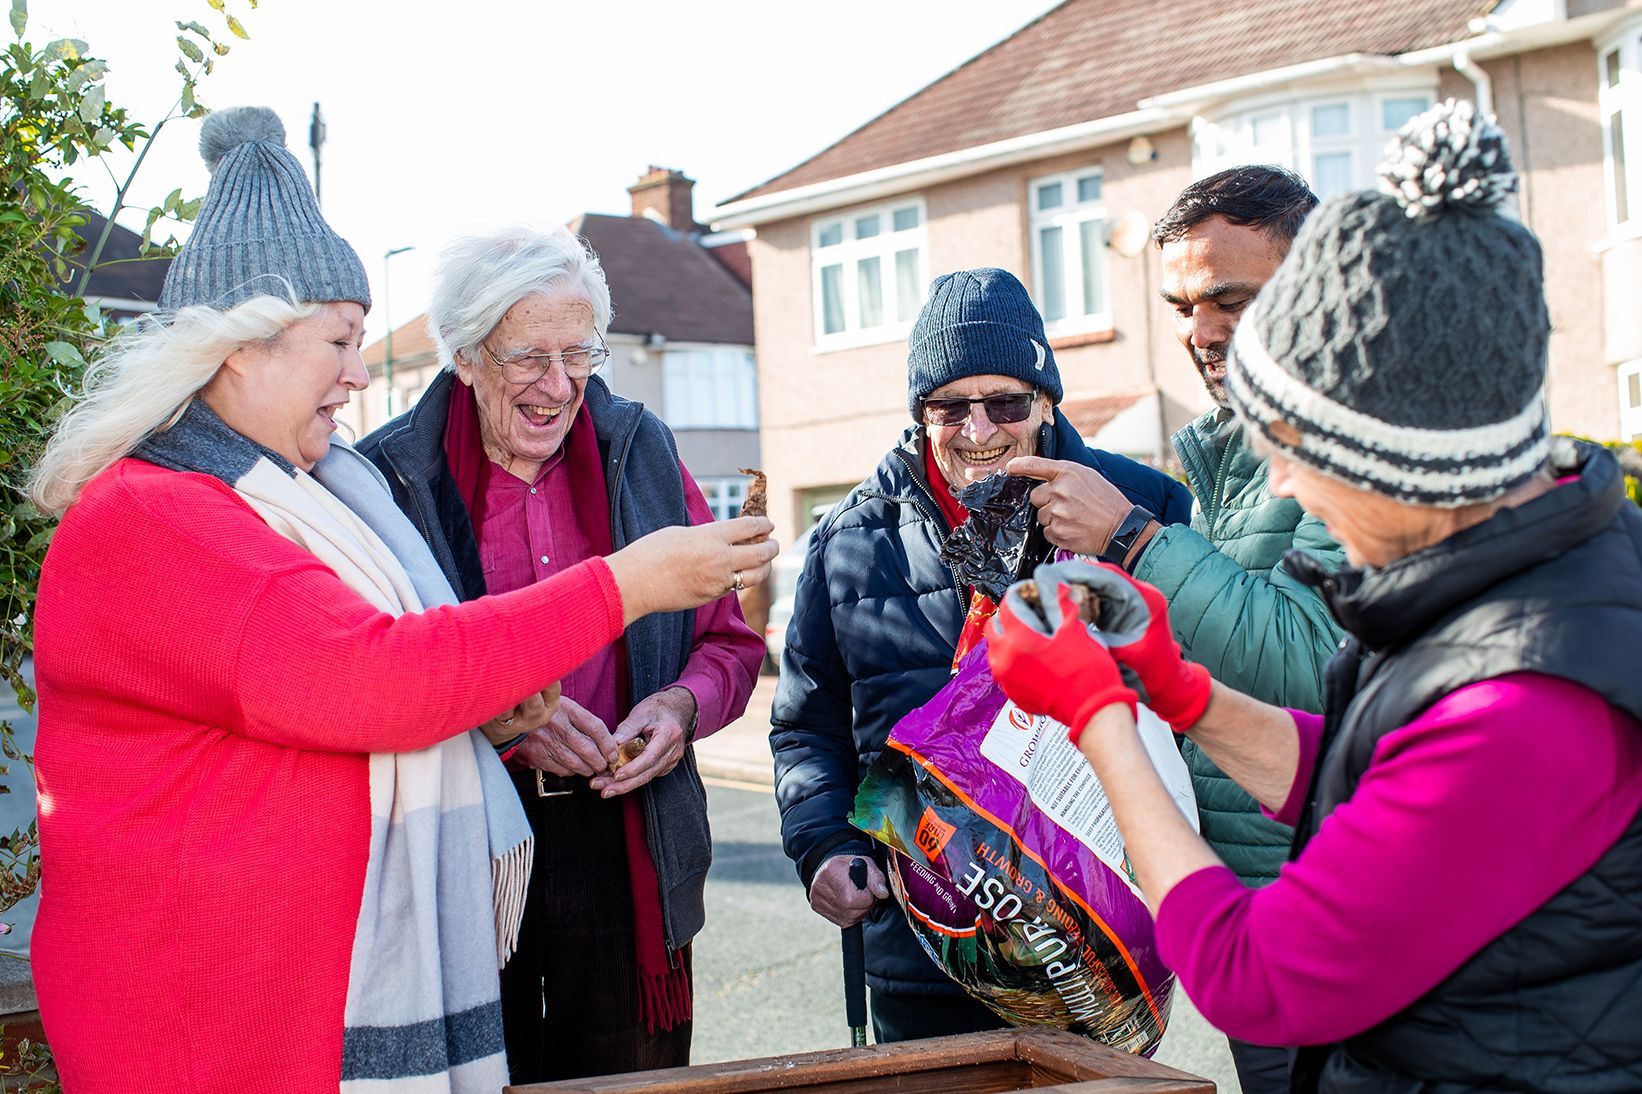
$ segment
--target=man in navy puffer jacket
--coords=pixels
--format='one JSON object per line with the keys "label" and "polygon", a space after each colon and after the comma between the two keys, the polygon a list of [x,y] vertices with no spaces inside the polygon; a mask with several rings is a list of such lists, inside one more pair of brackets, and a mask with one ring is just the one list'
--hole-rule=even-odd
{"label": "man in navy puffer jacket", "polygon": [[[1119,493],[1134,507],[1136,528],[1154,516],[1165,524],[1189,521],[1192,497],[1183,484],[1127,458],[1088,448],[1056,406],[1062,395],[1061,380],[1038,313],[1021,282],[1003,270],[979,269],[944,275],[935,281],[909,341],[909,407],[915,422],[870,476],[826,516],[812,535],[788,630],[771,731],[784,849],[796,864],[815,911],[842,927],[865,920],[866,964],[876,1038],[880,1043],[999,1027],[1003,1023],[949,980],[922,950],[893,902],[870,840],[847,823],[859,780],[900,718],[929,700],[946,683],[970,596],[939,557],[941,544],[965,515],[953,493],[1025,454],[1078,461],[1101,473],[1099,488]],[[848,879],[849,862],[857,856],[868,859],[868,888],[858,892]],[[1126,529],[1120,520],[1111,550],[1122,550]]]}

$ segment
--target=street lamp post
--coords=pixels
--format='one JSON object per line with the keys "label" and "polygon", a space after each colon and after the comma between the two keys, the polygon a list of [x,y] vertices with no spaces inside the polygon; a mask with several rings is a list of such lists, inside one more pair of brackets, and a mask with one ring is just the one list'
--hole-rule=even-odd
{"label": "street lamp post", "polygon": [[384,343],[384,381],[386,385],[386,419],[391,420],[394,415],[393,356],[392,344],[393,330],[391,319],[389,277],[391,266],[389,261],[394,256],[415,248],[411,245],[386,250],[384,258],[383,307],[385,324],[387,328]]}

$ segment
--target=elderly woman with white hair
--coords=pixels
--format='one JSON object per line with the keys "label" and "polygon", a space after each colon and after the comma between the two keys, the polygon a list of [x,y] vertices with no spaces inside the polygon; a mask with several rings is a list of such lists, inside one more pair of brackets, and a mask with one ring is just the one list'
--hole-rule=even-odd
{"label": "elderly woman with white hair", "polygon": [[[647,619],[562,680],[562,699],[549,720],[517,749],[515,783],[538,838],[519,951],[503,972],[503,1012],[512,1081],[541,1081],[688,1064],[691,1024],[690,941],[704,924],[704,886],[711,853],[705,798],[690,744],[736,718],[745,707],[763,654],[762,640],[745,625],[733,596],[698,608]],[[457,241],[443,252],[428,320],[446,366],[413,409],[366,437],[359,449],[380,467],[463,600],[532,587],[658,528],[712,522],[711,510],[679,457],[669,428],[640,404],[615,396],[595,373],[604,361],[612,300],[597,258],[568,230],[516,229]],[[612,773],[619,748],[640,739],[644,750]]]}
{"label": "elderly woman with white hair", "polygon": [[63,514],[42,571],[34,630],[40,707],[36,754],[43,883],[31,954],[40,1010],[64,1088],[82,1094],[129,1090],[137,1074],[160,1086],[197,1091],[406,1089],[493,1094],[506,1080],[497,968],[514,946],[530,862],[529,830],[495,749],[514,735],[502,716],[608,646],[650,613],[683,611],[766,574],[773,545],[742,543],[770,532],[768,520],[748,519],[709,529],[669,528],[511,594],[461,604],[374,467],[332,437],[335,415],[368,380],[359,351],[370,294],[358,255],[329,228],[272,112],[245,108],[208,117],[200,144],[214,177],[190,239],[171,266],[157,318],[143,321],[94,364],[85,395],[63,419],[33,473],[31,491],[43,511]]}

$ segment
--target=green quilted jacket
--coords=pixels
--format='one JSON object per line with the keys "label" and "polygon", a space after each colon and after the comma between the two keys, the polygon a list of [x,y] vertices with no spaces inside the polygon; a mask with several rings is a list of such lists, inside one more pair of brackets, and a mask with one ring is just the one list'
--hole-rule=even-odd
{"label": "green quilted jacket", "polygon": [[[1190,526],[1165,526],[1154,536],[1135,569],[1135,576],[1158,587],[1167,599],[1174,632],[1188,658],[1205,666],[1214,678],[1257,699],[1297,709],[1322,711],[1323,670],[1343,635],[1316,591],[1297,582],[1279,562],[1289,549],[1302,548],[1335,567],[1343,560],[1343,551],[1329,536],[1320,520],[1306,513],[1294,499],[1275,497],[1269,492],[1267,464],[1250,449],[1240,425],[1219,426],[1221,411],[1196,419],[1172,438],[1196,501]],[[1223,773],[1188,739],[1181,748],[1192,774],[1204,837],[1247,884],[1262,885],[1274,879],[1287,856],[1293,830],[1264,817],[1254,799]],[[1219,427],[1229,431],[1230,438],[1217,459],[1212,438]]]}

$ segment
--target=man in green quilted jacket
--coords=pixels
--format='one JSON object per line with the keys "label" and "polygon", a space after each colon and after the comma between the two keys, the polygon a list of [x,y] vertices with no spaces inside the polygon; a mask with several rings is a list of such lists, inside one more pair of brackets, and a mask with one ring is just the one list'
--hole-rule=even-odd
{"label": "man in green quilted jacket", "polygon": [[[1336,566],[1344,555],[1320,522],[1290,498],[1273,496],[1268,487],[1266,463],[1249,446],[1242,426],[1228,407],[1223,382],[1230,338],[1245,307],[1275,272],[1316,198],[1303,179],[1279,167],[1245,166],[1224,171],[1189,185],[1155,227],[1151,238],[1162,249],[1162,297],[1175,312],[1177,333],[1216,407],[1175,434],[1172,441],[1196,500],[1190,525],[1164,526],[1085,467],[1035,458],[1013,460],[1008,470],[1045,480],[1031,495],[1051,543],[1116,563],[1163,591],[1182,650],[1218,680],[1267,702],[1320,712],[1324,670],[1342,635],[1317,592],[1299,583],[1281,563],[1286,551],[1300,547]],[[1273,881],[1287,854],[1293,831],[1263,816],[1254,801],[1187,739],[1182,750],[1192,772],[1204,836],[1249,886]],[[1288,1090],[1286,1051],[1232,1041],[1233,1055],[1245,1093]]]}

